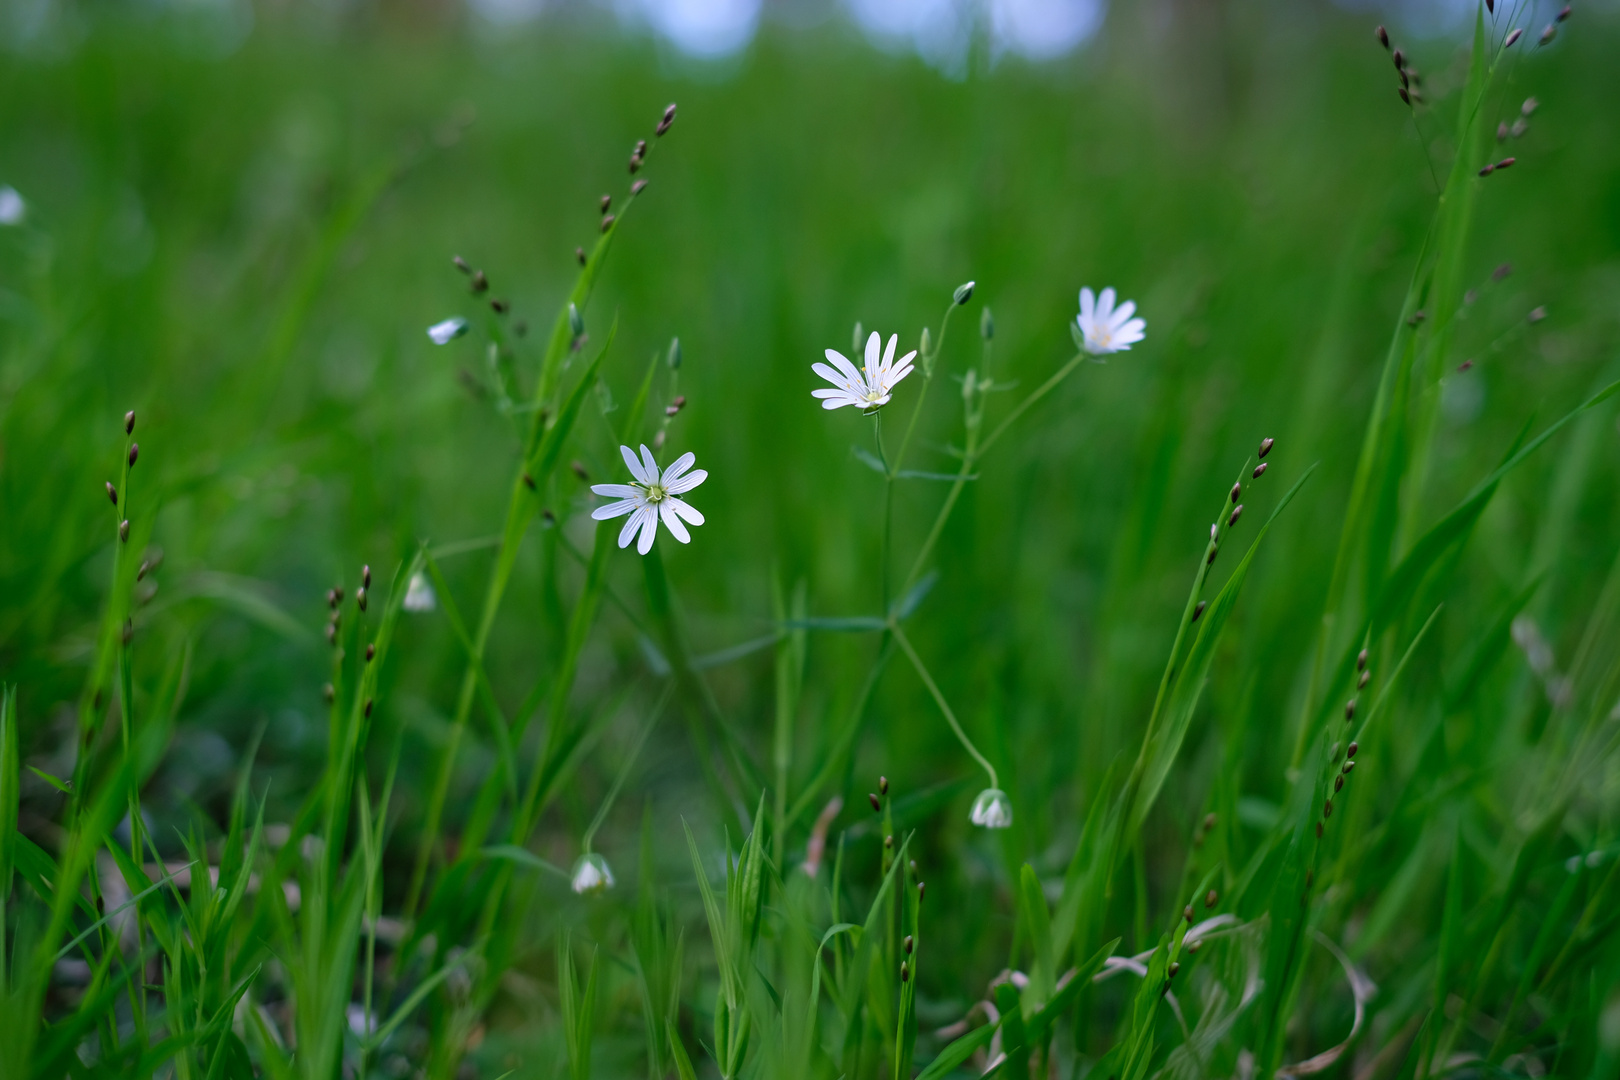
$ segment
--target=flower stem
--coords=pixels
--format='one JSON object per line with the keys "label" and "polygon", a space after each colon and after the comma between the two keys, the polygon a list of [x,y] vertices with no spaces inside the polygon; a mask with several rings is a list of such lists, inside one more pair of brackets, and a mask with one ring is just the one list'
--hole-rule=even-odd
{"label": "flower stem", "polygon": [[891,622],[890,631],[908,657],[937,704],[955,735],[967,751],[988,774],[991,788],[999,788],[996,771],[991,763],[976,748],[965,732],[918,654],[897,622]]}
{"label": "flower stem", "polygon": [[929,353],[922,358],[924,370],[924,382],[901,442],[893,467],[888,471],[892,479],[897,474],[903,461],[919,419],[927,394],[935,373],[937,360],[941,353],[952,312],[959,306],[953,302],[947,308],[940,325],[939,337],[932,345]]}

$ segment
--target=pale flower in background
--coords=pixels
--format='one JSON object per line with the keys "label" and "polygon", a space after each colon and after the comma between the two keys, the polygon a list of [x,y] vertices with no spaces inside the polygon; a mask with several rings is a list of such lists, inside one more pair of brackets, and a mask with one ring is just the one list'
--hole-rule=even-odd
{"label": "pale flower in background", "polygon": [[435,344],[444,345],[467,332],[468,326],[466,319],[458,316],[447,319],[428,328],[427,333],[430,338]]}
{"label": "pale flower in background", "polygon": [[594,493],[618,499],[597,508],[590,516],[599,521],[630,515],[618,538],[619,548],[625,548],[639,534],[638,552],[645,556],[651,549],[660,520],[673,536],[683,544],[690,542],[690,535],[682,519],[695,526],[704,524],[704,515],[677,496],[698,487],[707,477],[706,469],[688,472],[696,459],[690,451],[679,458],[660,474],[657,462],[645,444],[640,447],[640,460],[628,446],[621,446],[621,453],[635,480],[633,484],[600,484],[591,486]]}
{"label": "pale flower in background", "polygon": [[869,335],[865,349],[864,367],[859,370],[845,357],[834,349],[825,349],[825,356],[832,365],[813,363],[813,371],[837,388],[812,390],[812,396],[822,400],[824,408],[830,410],[850,405],[858,406],[866,413],[874,412],[890,401],[894,387],[914,369],[915,349],[895,362],[898,335],[891,335],[886,350],[881,350],[879,333]]}
{"label": "pale flower in background", "polygon": [[1013,821],[1013,812],[1010,799],[1005,792],[995,788],[983,790],[977,797],[973,804],[970,816],[971,824],[991,829],[1009,828]]}
{"label": "pale flower in background", "polygon": [[13,226],[21,224],[26,215],[26,204],[20,194],[13,188],[9,186],[0,186],[0,226]]}
{"label": "pale flower in background", "polygon": [[1145,320],[1132,317],[1136,309],[1135,301],[1127,301],[1115,308],[1116,293],[1112,287],[1104,288],[1099,296],[1095,296],[1089,286],[1081,289],[1079,294],[1080,308],[1077,325],[1083,340],[1083,349],[1094,355],[1105,355],[1129,349],[1131,345],[1145,339]]}
{"label": "pale flower in background", "polygon": [[404,610],[411,612],[433,612],[436,608],[436,595],[432,586],[423,573],[418,572],[411,575],[403,602]]}
{"label": "pale flower in background", "polygon": [[571,886],[574,892],[581,895],[601,893],[614,887],[615,879],[605,859],[600,855],[593,853],[586,853],[577,860],[572,871]]}

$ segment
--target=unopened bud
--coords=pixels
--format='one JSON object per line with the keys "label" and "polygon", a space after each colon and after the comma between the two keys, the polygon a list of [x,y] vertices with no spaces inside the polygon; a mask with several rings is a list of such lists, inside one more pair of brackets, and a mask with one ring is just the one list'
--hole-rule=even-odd
{"label": "unopened bud", "polygon": [[576,338],[583,334],[585,329],[583,319],[576,305],[570,302],[568,309],[568,319],[571,335]]}
{"label": "unopened bud", "polygon": [[576,247],[575,256],[578,263],[582,267],[586,265],[587,261],[587,257],[584,249],[581,245],[580,247]]}
{"label": "unopened bud", "polygon": [[1363,648],[1358,654],[1356,661],[1356,666],[1357,670],[1363,670],[1367,667],[1369,656],[1369,649]]}
{"label": "unopened bud", "polygon": [[975,285],[975,281],[970,281],[958,286],[953,292],[953,300],[958,305],[965,305],[971,297],[973,293]]}
{"label": "unopened bud", "polygon": [[335,699],[335,689],[332,683],[328,682],[323,687],[322,693],[324,700],[328,703],[332,703]]}
{"label": "unopened bud", "polygon": [[125,413],[124,422],[126,435],[132,435],[135,424],[135,411],[129,411]]}
{"label": "unopened bud", "polygon": [[129,449],[127,457],[128,464],[131,468],[135,465],[139,455],[139,448],[138,443],[132,443]]}
{"label": "unopened bud", "polygon": [[1360,676],[1357,683],[1357,689],[1360,690],[1365,688],[1370,680],[1371,675],[1369,671],[1363,671]]}
{"label": "unopened bud", "polygon": [[1509,33],[1504,42],[1504,48],[1510,48],[1519,40],[1522,35],[1522,29],[1516,28]]}
{"label": "unopened bud", "polygon": [[1264,474],[1268,467],[1268,463],[1262,462],[1255,468],[1252,474],[1252,478],[1257,479]]}
{"label": "unopened bud", "polygon": [[1357,754],[1359,747],[1358,742],[1352,741],[1347,748],[1347,756],[1353,759]]}
{"label": "unopened bud", "polygon": [[362,612],[367,611],[367,592],[366,588],[362,587],[357,590],[355,595],[358,608]]}
{"label": "unopened bud", "polygon": [[1527,317],[1528,321],[1533,324],[1543,320],[1547,317],[1548,312],[1545,306],[1539,306],[1531,310]]}
{"label": "unopened bud", "polygon": [[639,195],[648,185],[648,181],[644,178],[634,181],[630,189],[632,197]]}
{"label": "unopened bud", "polygon": [[605,214],[609,211],[612,202],[612,198],[610,194],[605,194],[600,197],[599,204],[600,208],[599,212]]}
{"label": "unopened bud", "polygon": [[127,518],[121,521],[118,529],[119,537],[122,542],[127,542],[129,537],[130,529],[130,523]]}
{"label": "unopened bud", "polygon": [[613,214],[607,214],[602,217],[601,222],[600,229],[602,233],[608,232],[611,228],[615,219]]}
{"label": "unopened bud", "polygon": [[868,798],[871,806],[874,812],[880,812],[881,808],[881,803],[879,797],[876,793],[869,793]]}
{"label": "unopened bud", "polygon": [[1355,761],[1353,758],[1347,761],[1342,768],[1342,774],[1347,775],[1352,771],[1355,766]]}
{"label": "unopened bud", "polygon": [[889,789],[889,783],[886,776],[880,776],[879,785],[879,792],[883,795],[887,796]]}
{"label": "unopened bud", "polygon": [[1191,621],[1196,622],[1207,606],[1207,601],[1201,600],[1196,604]]}
{"label": "unopened bud", "polygon": [[914,939],[912,935],[907,935],[904,940],[904,950],[908,956],[912,954],[914,949]]}
{"label": "unopened bud", "polygon": [[1206,894],[1204,901],[1204,905],[1206,909],[1214,907],[1218,899],[1218,895],[1215,889],[1210,889]]}
{"label": "unopened bud", "polygon": [[482,293],[488,290],[489,286],[487,277],[483,270],[478,270],[473,274],[471,285],[472,291],[476,293]]}
{"label": "unopened bud", "polygon": [[375,658],[375,647],[374,643],[368,643],[365,652],[365,661],[370,662]]}
{"label": "unopened bud", "polygon": [[1234,508],[1230,515],[1228,523],[1229,528],[1235,525],[1244,508],[1241,504]]}
{"label": "unopened bud", "polygon": [[1388,51],[1390,48],[1390,40],[1386,29],[1383,25],[1379,25],[1376,30],[1376,37],[1380,44]]}
{"label": "unopened bud", "polygon": [[986,341],[993,340],[995,329],[993,316],[990,309],[987,305],[981,312],[980,327],[981,338]]}
{"label": "unopened bud", "polygon": [[109,499],[113,506],[116,507],[118,503],[118,496],[116,488],[110,482],[106,482],[106,492]]}

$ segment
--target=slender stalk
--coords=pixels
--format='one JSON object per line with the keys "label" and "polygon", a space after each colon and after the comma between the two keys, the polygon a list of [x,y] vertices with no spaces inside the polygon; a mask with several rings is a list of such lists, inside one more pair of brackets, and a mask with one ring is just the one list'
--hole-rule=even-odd
{"label": "slender stalk", "polygon": [[996,771],[993,766],[975,747],[961,726],[934,680],[897,621],[891,621],[890,630],[896,641],[908,657],[946,719],[953,732],[966,750],[988,774],[991,788],[999,788]]}

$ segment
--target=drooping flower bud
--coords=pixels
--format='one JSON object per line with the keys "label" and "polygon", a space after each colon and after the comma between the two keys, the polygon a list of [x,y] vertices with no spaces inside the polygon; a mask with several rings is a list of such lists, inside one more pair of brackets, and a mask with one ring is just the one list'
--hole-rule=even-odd
{"label": "drooping flower bud", "polygon": [[428,328],[427,333],[431,340],[438,345],[444,345],[466,333],[468,328],[467,320],[458,316],[447,319]]}
{"label": "drooping flower bud", "polygon": [[410,612],[419,613],[430,612],[436,610],[436,594],[426,575],[417,571],[410,578],[407,587],[407,591],[402,603],[403,609]]}
{"label": "drooping flower bud", "polygon": [[994,321],[990,308],[987,306],[982,310],[980,322],[980,331],[982,339],[988,341],[993,339],[995,330]]}
{"label": "drooping flower bud", "polygon": [[597,853],[586,853],[579,858],[574,865],[571,877],[571,887],[573,892],[580,895],[593,895],[602,893],[615,886],[615,879],[605,859]]}
{"label": "drooping flower bud", "polygon": [[974,825],[991,829],[1000,829],[1010,827],[1013,822],[1013,809],[1010,799],[1005,792],[995,788],[983,790],[976,798],[970,812],[970,821]]}
{"label": "drooping flower bud", "polygon": [[972,296],[976,283],[973,281],[969,281],[959,286],[953,291],[953,300],[958,305],[963,305],[967,303]]}

